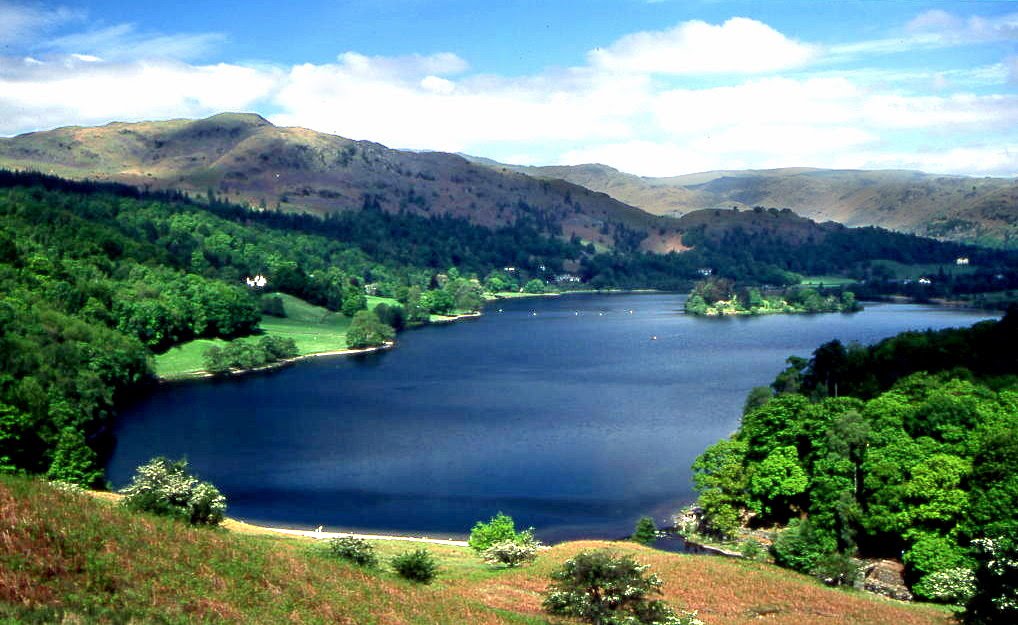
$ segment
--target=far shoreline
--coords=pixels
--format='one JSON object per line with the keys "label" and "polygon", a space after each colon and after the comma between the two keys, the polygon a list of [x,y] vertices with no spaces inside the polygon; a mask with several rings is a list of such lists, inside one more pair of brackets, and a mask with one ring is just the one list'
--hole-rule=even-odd
{"label": "far shoreline", "polygon": [[[335,356],[354,356],[375,353],[395,348],[396,341],[389,341],[380,346],[357,349],[346,348],[312,352],[247,369],[234,369],[218,374],[203,370],[197,370],[183,374],[170,376],[155,376],[156,383],[161,385],[219,379],[226,379],[256,373],[267,372],[283,368],[308,359]],[[492,303],[496,301],[537,297],[558,297],[571,294],[641,294],[666,292],[655,289],[588,289],[541,293],[515,293],[511,292],[494,294],[484,304]],[[436,315],[423,325],[436,325],[447,324],[469,319],[478,319],[485,313],[481,310],[453,315]]]}

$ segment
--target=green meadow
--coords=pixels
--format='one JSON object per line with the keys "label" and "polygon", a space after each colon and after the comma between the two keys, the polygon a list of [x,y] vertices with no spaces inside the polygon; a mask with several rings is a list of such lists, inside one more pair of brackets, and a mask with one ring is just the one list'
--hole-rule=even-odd
{"label": "green meadow", "polygon": [[[259,326],[260,334],[234,340],[241,341],[255,341],[262,335],[290,338],[295,341],[300,355],[305,355],[347,349],[346,332],[350,322],[348,317],[328,310],[287,294],[278,294],[283,301],[286,317],[264,316]],[[223,346],[228,342],[221,339],[197,339],[174,347],[163,353],[155,356],[155,372],[160,378],[169,379],[188,377],[204,369],[203,354],[211,346]],[[379,304],[398,305],[396,299],[368,296],[368,307],[372,309]]]}

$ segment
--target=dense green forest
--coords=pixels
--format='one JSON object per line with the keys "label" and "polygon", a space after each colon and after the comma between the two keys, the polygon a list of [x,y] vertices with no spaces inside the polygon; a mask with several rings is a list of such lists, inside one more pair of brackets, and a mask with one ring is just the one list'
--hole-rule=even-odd
{"label": "dense green forest", "polygon": [[850,556],[903,558],[911,592],[924,599],[957,603],[971,600],[970,612],[988,609],[983,591],[1008,600],[999,584],[1010,584],[1014,600],[1014,570],[998,580],[984,569],[991,558],[986,545],[1014,550],[1018,527],[1018,351],[1018,308],[1012,307],[1001,321],[982,322],[970,328],[904,333],[867,347],[833,341],[818,348],[810,359],[792,358],[770,388],[758,388],[749,396],[740,428],[732,437],[712,445],[696,460],[693,470],[703,516],[699,531],[723,538],[736,537],[740,527],[786,526],[772,545],[772,554],[778,563],[834,581],[849,581]]}

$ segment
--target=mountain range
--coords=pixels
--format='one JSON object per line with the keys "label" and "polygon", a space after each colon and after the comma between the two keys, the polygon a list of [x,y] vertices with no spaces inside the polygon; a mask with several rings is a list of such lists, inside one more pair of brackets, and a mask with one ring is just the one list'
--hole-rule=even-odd
{"label": "mountain range", "polygon": [[566,181],[543,179],[475,164],[458,155],[434,152],[420,153],[390,149],[376,143],[352,140],[301,128],[279,128],[256,114],[223,113],[206,119],[110,124],[99,127],[68,127],[0,139],[0,167],[33,170],[66,178],[121,182],[152,190],[177,189],[199,197],[210,193],[224,200],[275,210],[321,214],[358,209],[369,204],[390,212],[404,211],[421,215],[462,217],[478,225],[495,228],[527,219],[544,232],[569,237],[574,235],[601,248],[623,247],[635,239],[647,251],[665,252],[682,248],[677,222],[648,213],[600,193]]}
{"label": "mountain range", "polygon": [[482,158],[438,152],[411,152],[300,128],[277,127],[257,114],[225,113],[205,119],[109,124],[99,127],[66,127],[0,139],[0,167],[33,170],[69,178],[116,181],[148,189],[178,189],[192,195],[214,194],[218,198],[273,210],[326,214],[371,205],[390,212],[404,211],[420,215],[461,217],[481,226],[496,227],[527,220],[548,234],[577,237],[598,247],[664,252],[685,250],[681,233],[708,222],[748,223],[754,217],[735,217],[732,208],[786,208],[817,223],[831,221],[850,226],[874,226],[936,238],[1005,247],[1018,247],[1018,180],[935,175],[909,171],[830,170],[807,168],[707,172],[664,178],[639,177],[600,164],[536,167],[509,165]]}
{"label": "mountain range", "polygon": [[897,170],[836,170],[809,168],[713,171],[670,177],[655,178],[632,175],[601,164],[532,167],[499,164],[486,159],[474,158],[476,162],[541,178],[562,179],[609,195],[618,200],[658,215],[678,216],[697,210],[709,208],[786,208],[815,221],[834,221],[850,226],[874,226],[935,238],[995,246],[1018,247],[1018,181],[1012,178],[980,178],[926,174],[921,172]]}

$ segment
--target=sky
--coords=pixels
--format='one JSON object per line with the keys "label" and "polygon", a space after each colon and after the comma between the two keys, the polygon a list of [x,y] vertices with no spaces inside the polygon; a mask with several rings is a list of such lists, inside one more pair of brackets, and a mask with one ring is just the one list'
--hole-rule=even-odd
{"label": "sky", "polygon": [[900,169],[979,176],[1018,176],[1018,1],[927,2],[900,0],[785,1],[663,0],[367,0],[74,2],[0,1],[0,137],[69,125],[200,117],[226,111],[256,112],[278,125],[299,126],[403,149],[461,152],[516,164],[565,165],[598,162],[642,176],[668,176],[709,170],[808,166],[831,168]]}

